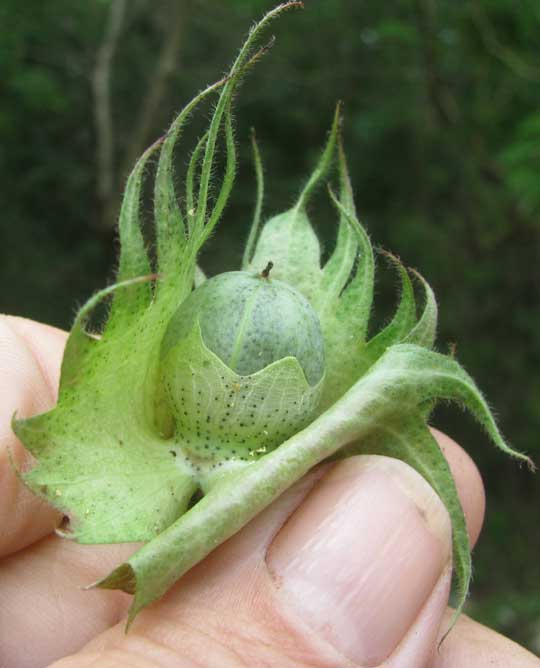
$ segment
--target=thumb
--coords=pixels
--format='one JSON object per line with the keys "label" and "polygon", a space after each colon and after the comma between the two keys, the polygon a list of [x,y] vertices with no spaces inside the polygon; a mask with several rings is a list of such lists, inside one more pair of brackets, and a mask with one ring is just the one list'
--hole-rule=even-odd
{"label": "thumb", "polygon": [[[416,651],[422,655],[433,648],[440,623],[446,608],[450,576],[451,530],[449,516],[438,496],[419,474],[400,461],[378,456],[363,456],[338,464],[292,516],[273,542],[268,554],[267,562],[278,583],[280,599],[293,609],[303,623],[356,666],[376,666],[391,656],[414,624],[422,626],[421,645]],[[427,619],[418,619],[424,608]]]}
{"label": "thumb", "polygon": [[197,665],[241,668],[251,666],[310,668],[376,666],[406,645],[407,661],[391,666],[421,666],[434,649],[439,625],[446,607],[450,577],[451,532],[449,518],[441,501],[421,476],[404,463],[384,457],[360,455],[314,472],[186,575],[160,602],[141,613],[126,636],[118,625],[94,640],[79,654],[55,664],[55,668],[84,668],[100,664],[118,666]]}

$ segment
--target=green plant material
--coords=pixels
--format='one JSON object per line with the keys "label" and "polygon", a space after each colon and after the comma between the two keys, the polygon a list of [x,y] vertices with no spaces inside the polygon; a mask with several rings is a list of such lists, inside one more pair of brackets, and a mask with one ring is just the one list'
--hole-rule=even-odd
{"label": "green plant material", "polygon": [[270,277],[272,262],[258,275],[247,272],[229,272],[210,279],[197,289],[181,304],[169,323],[163,342],[161,354],[168,359],[167,366],[174,366],[184,361],[183,353],[171,357],[173,350],[189,333],[195,322],[199,322],[205,346],[214,353],[231,369],[243,376],[248,376],[263,369],[273,362],[288,357],[298,359],[308,382],[313,386],[319,382],[324,374],[324,342],[317,314],[306,299],[291,286]]}
{"label": "green plant material", "polygon": [[[459,614],[468,591],[471,567],[465,520],[447,463],[427,428],[426,416],[439,398],[457,402],[471,411],[498,449],[532,465],[528,458],[507,446],[479,389],[454,358],[433,351],[438,310],[432,289],[418,273],[406,269],[395,255],[385,254],[400,278],[401,296],[394,316],[381,332],[369,337],[375,269],[372,245],[357,216],[340,133],[341,110],[339,105],[322,155],[293,207],[262,224],[263,174],[259,150],[253,142],[258,187],[254,217],[241,271],[208,279],[196,264],[198,253],[219,220],[231,192],[236,164],[231,109],[233,96],[243,75],[267,49],[257,47],[267,23],[299,2],[288,2],[271,11],[253,28],[227,76],[195,97],[174,121],[166,135],[143,154],[128,180],[119,221],[121,250],[117,283],[91,298],[78,314],[68,340],[62,367],[58,406],[48,413],[12,423],[16,433],[38,461],[34,468],[20,474],[26,485],[69,517],[68,538],[87,543],[143,540],[148,543],[96,586],[119,589],[134,595],[128,622],[144,607],[161,596],[185,572],[233,534],[320,461],[366,452],[401,458],[425,477],[446,504],[452,523]],[[320,245],[306,212],[316,190],[338,162],[339,196],[328,190],[339,219],[336,245],[328,261],[322,266]],[[173,155],[185,123],[201,102],[218,94],[209,126],[194,149],[187,169],[185,203],[179,205],[173,182]],[[141,185],[148,160],[160,150],[155,183],[156,267],[148,259],[139,221]],[[89,318],[96,305],[112,296],[107,322],[98,336],[87,331]],[[220,187],[210,183],[217,175],[216,150],[221,145],[226,153]],[[411,273],[422,289],[424,305],[418,313]]]}

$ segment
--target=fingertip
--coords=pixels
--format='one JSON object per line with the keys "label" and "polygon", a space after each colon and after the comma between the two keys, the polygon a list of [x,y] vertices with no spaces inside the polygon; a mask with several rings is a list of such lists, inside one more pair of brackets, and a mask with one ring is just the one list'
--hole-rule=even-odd
{"label": "fingertip", "polygon": [[[20,418],[44,412],[53,406],[56,399],[59,372],[65,336],[59,330],[19,318],[0,316],[0,486],[3,502],[0,507],[0,523],[2,530],[0,541],[0,556],[6,556],[34,542],[54,530],[58,520],[57,512],[35,496],[23,485],[16,472],[27,468],[31,458],[12,431],[12,418],[15,413]],[[11,458],[15,468],[10,463]]]}
{"label": "fingertip", "polygon": [[60,378],[60,372],[63,353],[67,336],[66,332],[55,327],[18,316],[2,315],[0,317],[24,344],[37,363],[54,397],[56,396]]}
{"label": "fingertip", "polygon": [[[442,644],[434,659],[432,668],[540,668],[540,660],[527,650],[511,640],[469,618],[465,615],[461,615],[455,627]],[[454,610],[447,610],[447,621],[451,616]]]}

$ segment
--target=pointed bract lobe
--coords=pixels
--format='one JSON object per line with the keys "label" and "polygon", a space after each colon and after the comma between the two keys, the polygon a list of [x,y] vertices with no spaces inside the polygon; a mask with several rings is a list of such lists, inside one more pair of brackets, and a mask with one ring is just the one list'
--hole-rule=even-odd
{"label": "pointed bract lobe", "polygon": [[321,251],[320,244],[307,215],[306,208],[315,190],[325,176],[332,165],[340,120],[340,107],[338,104],[329,137],[318,163],[294,206],[289,210],[270,219],[262,228],[249,268],[255,271],[260,267],[264,267],[268,261],[272,261],[274,266],[273,273],[274,277],[291,284],[315,305],[322,276],[320,262]]}

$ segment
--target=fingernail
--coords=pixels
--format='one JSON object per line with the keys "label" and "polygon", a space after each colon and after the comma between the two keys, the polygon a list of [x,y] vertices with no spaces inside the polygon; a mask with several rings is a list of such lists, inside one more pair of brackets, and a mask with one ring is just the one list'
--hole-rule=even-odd
{"label": "fingernail", "polygon": [[451,527],[448,514],[439,498],[423,478],[407,464],[391,458],[370,455],[354,457],[339,463],[320,481],[276,536],[267,554],[268,566],[284,602],[312,629],[344,656],[363,666],[376,666],[391,654],[412,624],[451,557]]}

